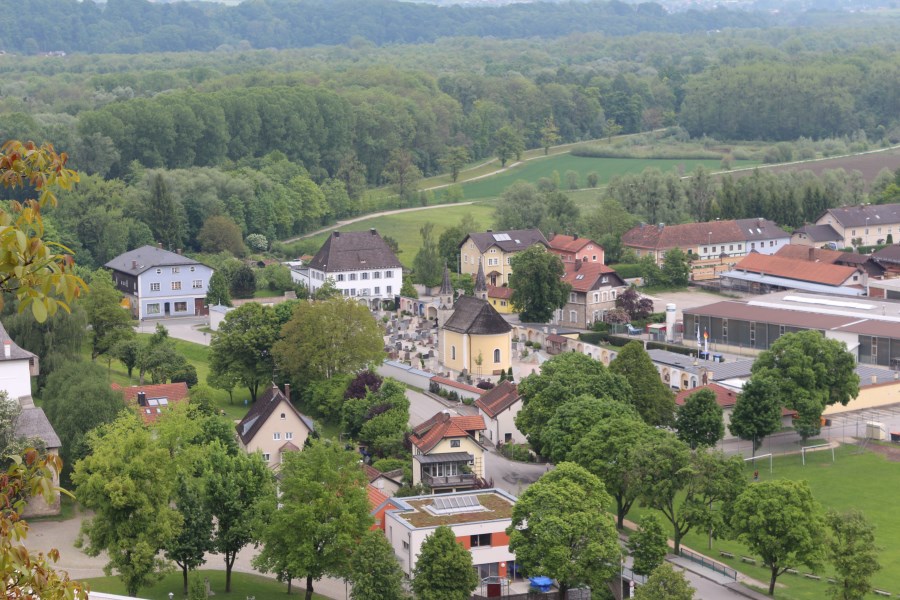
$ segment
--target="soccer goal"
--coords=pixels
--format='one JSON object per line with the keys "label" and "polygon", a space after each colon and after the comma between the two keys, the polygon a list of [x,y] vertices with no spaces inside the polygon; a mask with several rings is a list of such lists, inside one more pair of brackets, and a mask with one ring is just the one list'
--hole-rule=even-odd
{"label": "soccer goal", "polygon": [[802,464],[805,466],[806,453],[809,451],[817,451],[826,449],[830,448],[832,456],[832,462],[835,463],[835,457],[834,448],[831,444],[822,444],[805,447],[801,448]]}
{"label": "soccer goal", "polygon": [[763,459],[768,458],[769,463],[770,467],[770,474],[773,473],[773,456],[770,452],[766,454],[759,455],[752,457],[744,459],[744,462],[748,462],[753,461],[754,466],[756,465],[756,461]]}

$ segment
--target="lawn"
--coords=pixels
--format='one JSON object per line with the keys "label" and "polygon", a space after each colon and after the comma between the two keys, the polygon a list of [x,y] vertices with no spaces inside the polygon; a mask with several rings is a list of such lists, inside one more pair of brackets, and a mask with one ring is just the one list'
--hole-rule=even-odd
{"label": "lawn", "polygon": [[[232,591],[226,594],[224,590],[225,584],[225,572],[217,570],[201,570],[197,572],[203,578],[209,577],[211,589],[215,594],[215,598],[225,600],[243,600],[252,596],[257,600],[282,600],[286,595],[287,585],[262,576],[235,572],[232,573]],[[138,593],[138,597],[153,600],[168,600],[170,591],[177,598],[182,598],[182,574],[179,570],[166,576],[153,587],[141,589]],[[123,595],[127,594],[125,588],[117,577],[99,577],[82,580],[90,585],[92,591]],[[294,588],[291,598],[306,593],[299,588]],[[314,599],[326,600],[325,596],[314,594]]]}
{"label": "lawn", "polygon": [[[527,161],[502,173],[474,181],[460,183],[467,200],[497,197],[508,187],[517,180],[523,180],[534,183],[543,177],[551,178],[553,171],[557,171],[561,179],[561,187],[566,188],[565,173],[570,170],[579,173],[579,187],[587,188],[586,175],[591,172],[596,172],[598,176],[598,186],[605,186],[614,176],[626,174],[637,174],[650,167],[657,168],[664,172],[675,171],[686,176],[699,164],[712,171],[720,170],[720,160],[619,158],[599,158],[579,157],[566,153]],[[734,168],[748,167],[757,164],[749,161],[735,161]],[[438,201],[443,194],[443,190],[436,190],[435,195]]]}
{"label": "lawn", "polygon": [[[374,227],[381,235],[390,237],[398,242],[400,252],[398,257],[404,266],[411,267],[414,257],[421,245],[420,229],[425,222],[433,222],[435,239],[446,229],[456,224],[467,214],[471,214],[476,223],[488,228],[493,220],[493,202],[479,202],[471,205],[447,205],[436,208],[371,218],[341,227],[341,231],[364,231]],[[326,232],[310,238],[317,247],[322,245],[330,232]]]}
{"label": "lawn", "polygon": [[[769,473],[767,461],[759,466],[760,480],[779,479],[806,480],[810,485],[815,498],[827,509],[831,508],[842,511],[851,508],[858,508],[877,526],[876,537],[878,545],[882,548],[880,559],[882,569],[873,579],[874,586],[897,595],[900,591],[900,544],[895,543],[900,537],[900,521],[896,516],[895,502],[900,493],[900,463],[889,461],[881,455],[870,451],[860,452],[858,447],[846,445],[836,450],[836,461],[832,464],[830,451],[808,454],[805,468],[801,463],[800,454],[774,458],[774,473]],[[708,549],[708,537],[701,532],[692,532],[682,540],[685,545],[719,560],[744,573],[767,583],[769,574],[766,569],[741,562],[740,556],[752,556],[743,545],[733,541],[714,540],[712,550]],[[826,596],[828,584],[824,581],[825,571],[822,582],[788,574],[779,577],[778,582],[786,587],[777,589],[776,597],[791,600],[818,600]],[[628,515],[630,520],[637,521],[645,509],[637,508]],[[721,558],[720,550],[735,554],[735,559]],[[747,470],[748,480],[752,478],[753,469],[748,462]],[[802,573],[808,572],[805,567],[798,565],[797,569]],[[879,597],[870,593],[871,598]]]}

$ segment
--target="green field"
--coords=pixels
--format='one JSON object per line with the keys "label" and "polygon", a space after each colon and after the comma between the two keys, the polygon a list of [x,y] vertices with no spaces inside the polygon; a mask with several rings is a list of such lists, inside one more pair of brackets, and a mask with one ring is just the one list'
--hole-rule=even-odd
{"label": "green field", "polygon": [[[720,160],[681,159],[601,158],[577,157],[567,153],[530,160],[502,173],[474,181],[460,183],[467,200],[497,197],[515,181],[522,180],[534,183],[543,177],[552,177],[553,171],[557,171],[561,179],[561,187],[566,188],[565,172],[570,170],[579,173],[579,187],[587,187],[586,176],[591,172],[596,172],[598,176],[598,186],[605,186],[614,176],[628,174],[637,174],[650,167],[657,168],[664,172],[674,171],[686,175],[700,164],[711,171],[720,170]],[[758,163],[748,161],[735,161],[734,168],[751,167]],[[435,190],[435,196],[439,199],[443,194],[443,190]]]}
{"label": "green field", "polygon": [[[340,227],[340,231],[363,231],[374,227],[381,235],[391,237],[398,242],[400,253],[398,257],[405,267],[411,267],[414,258],[421,244],[420,229],[425,222],[435,223],[434,232],[436,239],[446,229],[456,224],[467,214],[471,214],[473,218],[485,228],[489,228],[493,220],[493,202],[479,202],[471,205],[448,205],[432,209],[375,217]],[[331,233],[327,232],[309,238],[315,247],[319,247]]]}
{"label": "green field", "polygon": [[[887,461],[882,455],[868,451],[860,452],[856,446],[843,445],[836,450],[836,461],[832,465],[830,452],[820,452],[807,455],[807,465],[802,467],[800,454],[774,458],[774,474],[769,474],[767,461],[759,464],[760,480],[777,479],[807,480],[815,497],[826,509],[832,508],[841,511],[853,508],[861,510],[876,527],[876,541],[881,548],[880,559],[882,569],[873,579],[874,586],[896,595],[900,594],[900,522],[896,515],[896,500],[900,494],[900,463]],[[692,532],[682,540],[685,546],[703,553],[768,584],[768,570],[741,562],[740,556],[752,556],[743,545],[733,541],[714,540],[712,550],[708,549],[708,537],[701,532]],[[819,600],[826,597],[828,584],[824,581],[809,580],[800,575],[783,574],[777,581],[785,587],[777,587],[776,597],[789,600]],[[648,509],[637,508],[629,514],[629,520],[636,521]],[[735,554],[735,559],[725,559],[719,555],[720,550]],[[748,480],[752,478],[753,469],[748,462],[747,472]],[[809,572],[804,566],[798,564],[797,569],[802,573]],[[877,598],[873,593],[866,597]],[[828,570],[818,575],[828,575]]]}
{"label": "green field", "polygon": [[[256,575],[232,572],[232,591],[226,594],[224,590],[225,586],[225,572],[217,570],[201,570],[196,572],[203,578],[209,577],[211,589],[215,594],[215,598],[223,600],[244,600],[249,597],[253,597],[257,600],[281,600],[286,597],[287,585],[268,578]],[[182,598],[183,583],[182,574],[179,570],[165,576],[160,582],[150,588],[143,588],[138,592],[138,596],[150,600],[168,600],[170,591],[177,598]],[[100,577],[82,580],[89,585],[92,591],[123,595],[127,594],[125,588],[117,577]],[[300,597],[300,593],[294,587],[291,597]],[[326,600],[324,596],[313,594],[316,600]]]}

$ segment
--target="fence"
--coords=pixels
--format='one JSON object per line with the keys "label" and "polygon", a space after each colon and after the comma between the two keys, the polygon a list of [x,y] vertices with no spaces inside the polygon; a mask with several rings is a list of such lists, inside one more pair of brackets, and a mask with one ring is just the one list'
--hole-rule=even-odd
{"label": "fence", "polygon": [[702,555],[693,552],[684,548],[680,548],[680,556],[732,579],[736,581],[737,579],[737,571],[710,559]]}

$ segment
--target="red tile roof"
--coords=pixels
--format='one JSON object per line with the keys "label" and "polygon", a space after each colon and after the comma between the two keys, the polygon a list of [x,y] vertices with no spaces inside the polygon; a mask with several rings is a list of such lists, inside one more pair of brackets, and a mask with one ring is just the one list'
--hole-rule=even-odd
{"label": "red tile roof", "polygon": [[589,238],[578,237],[560,234],[557,234],[550,239],[549,246],[550,250],[571,253],[576,253],[582,249],[587,245],[592,243],[599,248],[603,248],[600,245],[594,242]]}
{"label": "red tile roof", "polygon": [[707,389],[711,391],[715,394],[717,404],[723,408],[729,408],[735,405],[737,398],[737,393],[722,386],[715,383],[711,383],[693,389],[683,390],[676,395],[675,401],[678,406],[683,405],[687,399],[689,397],[703,389]]}
{"label": "red tile roof", "polygon": [[486,429],[483,418],[479,416],[452,416],[446,412],[441,412],[414,428],[410,437],[411,442],[418,448],[426,453],[433,449],[442,439],[449,438],[473,436],[474,432]]}
{"label": "red tile roof", "polygon": [[765,255],[752,252],[735,265],[733,269],[778,277],[827,285],[838,286],[850,279],[858,270],[854,267],[812,262],[805,260],[788,259],[773,255]]}
{"label": "red tile roof", "polygon": [[839,262],[842,258],[844,254],[843,252],[817,248],[801,245],[792,244],[781,247],[774,255],[782,258],[834,264]]}
{"label": "red tile roof", "polygon": [[503,381],[476,400],[475,403],[485,414],[492,418],[508,408],[521,398],[518,392],[517,384],[507,381]]}
{"label": "red tile roof", "polygon": [[366,475],[368,481],[371,482],[381,476],[381,472],[376,469],[370,465],[363,464],[363,469]]}
{"label": "red tile roof", "polygon": [[372,485],[367,483],[366,489],[370,508],[373,510],[389,499],[389,497]]}
{"label": "red tile roof", "polygon": [[435,375],[430,380],[439,384],[444,385],[481,395],[485,391],[480,388],[456,381],[455,380]]}
{"label": "red tile roof", "polygon": [[631,247],[654,249],[669,249],[678,247],[685,250],[693,247],[781,238],[790,238],[789,234],[772,221],[764,219],[743,219],[734,220],[659,226],[646,224],[637,226],[621,236],[623,245]]}
{"label": "red tile roof", "polygon": [[512,288],[507,287],[493,286],[488,286],[488,298],[494,298],[508,300],[511,298],[513,292]]}
{"label": "red tile roof", "polygon": [[165,399],[168,407],[188,401],[189,390],[187,384],[183,382],[176,383],[123,387],[115,383],[111,384],[112,389],[122,392],[125,402],[134,407],[141,417],[144,423],[147,424],[155,422],[166,406],[138,406],[138,393],[144,392],[146,400],[152,400]]}
{"label": "red tile roof", "polygon": [[[587,292],[596,289],[602,285],[619,286],[624,285],[624,283],[615,271],[615,270],[601,263],[587,262],[568,262],[564,264],[565,268],[565,272],[561,279],[571,285],[573,290],[577,292]],[[608,280],[606,284],[601,283],[603,276],[607,276]]]}

